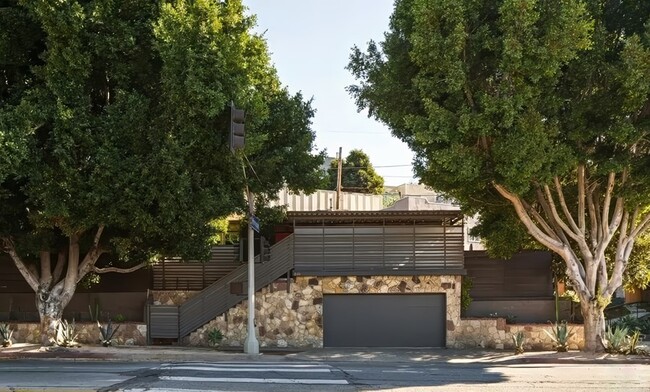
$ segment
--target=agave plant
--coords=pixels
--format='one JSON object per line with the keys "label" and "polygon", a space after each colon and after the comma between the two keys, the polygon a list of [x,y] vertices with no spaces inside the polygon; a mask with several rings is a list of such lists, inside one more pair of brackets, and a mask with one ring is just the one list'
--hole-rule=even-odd
{"label": "agave plant", "polygon": [[615,326],[613,329],[608,327],[603,338],[602,339],[602,343],[604,347],[606,352],[611,353],[625,353],[627,350],[629,345],[628,342],[628,328],[624,327]]}
{"label": "agave plant", "polygon": [[638,346],[641,334],[639,330],[635,330],[633,334],[627,337],[628,341],[627,355],[628,354],[635,354],[633,355],[641,354],[645,354],[645,351],[639,348]]}
{"label": "agave plant", "polygon": [[512,335],[515,351],[515,355],[523,354],[524,350],[523,346],[525,342],[525,338],[524,333],[523,331],[518,331],[517,333]]}
{"label": "agave plant", "polygon": [[111,346],[113,337],[119,329],[120,325],[115,328],[113,328],[111,320],[109,319],[107,324],[103,327],[98,320],[97,324],[100,331],[100,339],[103,346],[106,347]]}
{"label": "agave plant", "polygon": [[66,321],[68,320],[60,320],[57,326],[56,339],[56,344],[62,347],[71,347],[80,345],[76,341],[77,336],[78,336],[75,332],[75,323],[74,318],[71,324]]}
{"label": "agave plant", "polygon": [[575,333],[571,330],[570,330],[565,320],[560,323],[556,323],[553,327],[550,332],[547,330],[543,330],[553,341],[557,352],[564,352],[568,351],[568,346],[569,340]]}
{"label": "agave plant", "polygon": [[220,345],[221,341],[223,340],[223,336],[222,332],[218,329],[214,328],[209,331],[207,337],[208,341],[210,345],[215,347]]}
{"label": "agave plant", "polygon": [[0,324],[0,340],[3,348],[4,347],[10,347],[12,344],[12,339],[13,331],[9,326],[8,324]]}

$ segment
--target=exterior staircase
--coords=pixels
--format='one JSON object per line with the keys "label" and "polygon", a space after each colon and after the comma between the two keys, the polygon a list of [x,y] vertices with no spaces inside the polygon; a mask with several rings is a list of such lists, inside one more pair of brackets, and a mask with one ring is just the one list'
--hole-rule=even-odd
{"label": "exterior staircase", "polygon": [[[148,305],[147,314],[149,342],[153,339],[161,339],[180,340],[238,304],[247,299],[247,290],[243,289],[243,294],[231,293],[231,283],[238,283],[245,289],[248,279],[248,263],[244,263],[179,306],[157,305]],[[278,278],[289,273],[293,269],[294,263],[293,252],[294,236],[290,235],[271,247],[267,261],[260,262],[260,256],[255,256],[255,292],[268,285]]]}

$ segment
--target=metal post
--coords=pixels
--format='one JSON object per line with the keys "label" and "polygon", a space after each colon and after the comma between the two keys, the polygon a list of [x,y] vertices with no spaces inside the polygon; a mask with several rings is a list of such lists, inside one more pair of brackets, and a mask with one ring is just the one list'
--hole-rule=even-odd
{"label": "metal post", "polygon": [[252,225],[252,218],[254,215],[254,201],[252,192],[247,189],[247,194],[249,206],[248,242],[248,311],[247,334],[244,344],[244,352],[248,354],[259,354],[259,343],[256,336],[255,327],[255,285],[254,262],[254,235]]}
{"label": "metal post", "polygon": [[336,210],[340,210],[342,206],[341,205],[341,199],[342,177],[342,146],[341,148],[340,146],[338,155],[337,178],[336,201]]}

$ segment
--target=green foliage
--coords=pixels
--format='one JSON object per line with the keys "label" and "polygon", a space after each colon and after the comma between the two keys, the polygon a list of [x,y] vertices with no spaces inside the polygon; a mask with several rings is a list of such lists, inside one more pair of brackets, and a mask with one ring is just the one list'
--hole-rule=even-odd
{"label": "green foliage", "polygon": [[543,330],[554,342],[555,348],[558,352],[564,352],[568,351],[569,344],[569,340],[574,334],[573,330],[569,329],[566,321],[562,321],[562,322],[554,324],[549,333],[549,330]]}
{"label": "green foliage", "polygon": [[618,325],[616,326],[609,326],[606,331],[605,336],[601,339],[606,352],[615,354],[636,355],[648,355],[647,351],[639,347],[639,343],[641,335],[640,331],[636,330],[629,334],[628,328],[623,326]]}
{"label": "green foliage", "polygon": [[634,332],[638,331],[646,335],[650,335],[650,317],[640,318],[635,317],[631,315],[626,315],[610,323],[610,328],[614,329],[617,328],[624,328],[630,331]]}
{"label": "green foliage", "polygon": [[518,331],[518,332],[512,335],[515,351],[515,355],[523,354],[524,352],[525,336],[523,331]]}
{"label": "green foliage", "polygon": [[[260,234],[268,239],[272,239],[275,231],[275,226],[285,221],[287,212],[286,207],[282,206],[269,207],[266,203],[258,203],[257,205],[255,215],[260,219]],[[262,201],[261,199],[257,199],[258,202]]]}
{"label": "green foliage", "polygon": [[98,320],[97,325],[100,332],[100,340],[101,344],[105,347],[112,345],[112,340],[115,334],[119,329],[120,325],[114,328],[111,321],[109,320],[106,325],[102,325]]}
{"label": "green foliage", "polygon": [[[384,179],[374,169],[367,154],[358,149],[353,149],[342,162],[342,191],[347,192],[367,193],[378,195],[384,193]],[[327,188],[332,190],[336,189],[337,183],[338,159],[331,161],[331,166],[328,171],[329,177]]]}
{"label": "green foliage", "polygon": [[630,291],[637,289],[647,289],[650,285],[650,234],[646,233],[637,239],[635,243],[634,248],[631,254],[625,271],[623,285],[626,291]]}
{"label": "green foliage", "polygon": [[624,327],[616,327],[607,329],[603,338],[603,346],[605,347],[605,351],[609,353],[626,353],[629,348],[628,329]]}
{"label": "green foliage", "polygon": [[473,279],[467,276],[463,276],[461,283],[461,310],[466,311],[469,307],[472,301],[470,293],[473,286]]}
{"label": "green foliage", "polygon": [[96,302],[95,304],[95,308],[94,312],[91,305],[88,305],[89,315],[91,321],[93,321],[98,322],[99,320],[100,312],[99,303]]}
{"label": "green foliage", "polygon": [[12,340],[13,330],[8,324],[0,324],[0,340],[3,348],[4,347],[9,347],[13,344]]}
{"label": "green foliage", "polygon": [[55,343],[62,347],[72,347],[80,345],[76,342],[77,336],[74,318],[71,324],[66,320],[60,320],[57,325]]}
{"label": "green foliage", "polygon": [[210,330],[209,329],[207,336],[208,341],[211,346],[215,346],[215,347],[219,345],[223,339],[223,335],[221,331],[218,329],[214,328]]}
{"label": "green foliage", "polygon": [[[415,152],[414,173],[427,185],[459,201],[463,211],[483,217],[476,231],[486,243],[491,255],[506,256],[518,250],[535,246],[531,238],[561,255],[569,268],[570,280],[583,300],[597,297],[601,309],[612,292],[620,285],[619,274],[625,270],[630,247],[601,232],[602,227],[622,232],[633,240],[637,233],[631,229],[645,218],[650,201],[650,52],[650,1],[639,0],[603,2],[599,0],[568,1],[472,0],[396,0],[388,31],[380,43],[370,42],[365,50],[354,47],[348,67],[358,82],[348,88],[359,108],[386,125]],[[607,248],[617,248],[616,272],[598,273],[600,259]],[[609,214],[617,202],[620,215]],[[611,195],[606,189],[610,177],[612,181]],[[595,336],[587,337],[592,347]]]}
{"label": "green foliage", "polygon": [[[311,129],[312,103],[282,88],[263,38],[253,32],[254,18],[246,15],[241,1],[205,1],[137,2],[126,0],[103,2],[66,1],[54,3],[40,1],[10,2],[0,12],[0,126],[0,241],[11,243],[34,274],[40,272],[39,251],[55,254],[67,250],[73,238],[79,237],[81,261],[93,247],[94,237],[100,227],[105,228],[96,248],[102,256],[102,266],[129,267],[170,255],[191,259],[207,259],[215,227],[210,224],[217,218],[244,210],[246,182],[255,193],[272,195],[285,185],[294,190],[313,191],[323,178],[320,169],[325,153],[313,154],[315,134]],[[246,110],[246,162],[245,177],[240,156],[233,155],[228,148],[230,102]],[[93,270],[92,262],[79,270],[82,276],[71,278],[75,283]],[[50,289],[63,282],[63,277],[40,289]]]}
{"label": "green foliage", "polygon": [[116,322],[122,322],[126,321],[126,317],[122,314],[118,314],[114,316],[113,319]]}

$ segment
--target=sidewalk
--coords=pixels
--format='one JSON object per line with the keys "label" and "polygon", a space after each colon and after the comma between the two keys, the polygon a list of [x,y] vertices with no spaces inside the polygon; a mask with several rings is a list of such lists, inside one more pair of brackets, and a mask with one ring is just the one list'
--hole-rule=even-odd
{"label": "sidewalk", "polygon": [[236,349],[217,350],[210,348],[175,346],[121,346],[115,347],[85,346],[77,348],[43,347],[32,344],[17,344],[10,348],[0,348],[0,361],[20,359],[58,359],[71,361],[82,360],[177,362],[230,362],[255,360],[264,361],[311,361],[315,362],[334,361],[368,361],[372,362],[441,363],[502,365],[536,363],[575,363],[588,364],[605,363],[628,364],[650,364],[650,356],[632,356],[605,354],[592,354],[575,351],[566,353],[549,352],[527,352],[521,355],[513,355],[510,351],[500,350],[468,349],[464,350],[450,349],[412,349],[390,348],[380,349],[328,348],[310,349],[306,351],[299,351],[288,349],[261,349],[262,354],[258,355],[245,354]]}

